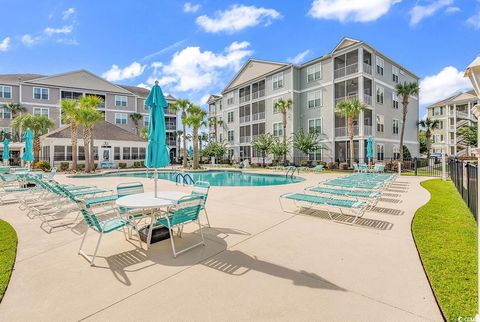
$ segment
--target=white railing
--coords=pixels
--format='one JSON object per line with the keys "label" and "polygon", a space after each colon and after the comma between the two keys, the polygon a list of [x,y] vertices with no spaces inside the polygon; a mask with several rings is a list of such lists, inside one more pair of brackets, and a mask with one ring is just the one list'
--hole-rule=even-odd
{"label": "white railing", "polygon": [[372,126],[368,125],[364,125],[364,136],[371,135],[372,135]]}
{"label": "white railing", "polygon": [[453,125],[449,125],[448,128],[449,131],[451,132],[455,132],[455,126]]}
{"label": "white railing", "polygon": [[265,119],[265,112],[259,112],[261,113],[252,114],[252,121],[262,120]]}
{"label": "white railing", "polygon": [[250,115],[245,115],[247,116],[243,116],[239,118],[240,120],[241,125],[243,123],[250,122]]}
{"label": "white railing", "polygon": [[334,77],[337,78],[344,77],[345,75],[345,67],[340,67],[342,68],[339,68],[335,70],[334,71]]}
{"label": "white railing", "polygon": [[371,75],[372,73],[372,66],[366,63],[363,63],[363,69],[365,73],[367,73]]}
{"label": "white railing", "polygon": [[260,98],[265,96],[265,90],[263,89],[264,90],[255,91],[257,92],[252,92],[252,99],[255,99]]}
{"label": "white railing", "polygon": [[468,119],[468,114],[464,112],[459,111],[457,110],[456,114],[457,118]]}
{"label": "white railing", "polygon": [[364,103],[368,105],[372,106],[372,96],[367,94],[364,94]]}
{"label": "white railing", "polygon": [[241,135],[240,139],[240,143],[247,143],[251,142],[251,137],[249,136],[244,136],[242,137]]}
{"label": "white railing", "polygon": [[358,94],[351,94],[345,97],[336,98],[335,101],[335,107],[339,103],[344,100],[351,100],[358,99]]}
{"label": "white railing", "polygon": [[174,123],[166,123],[166,129],[169,130],[175,130],[176,128],[176,124]]}
{"label": "white railing", "polygon": [[250,94],[242,96],[239,97],[239,102],[241,103],[245,102],[250,101]]}
{"label": "white railing", "polygon": [[359,64],[356,63],[346,66],[346,75],[350,75],[353,74],[358,73],[358,65]]}
{"label": "white railing", "polygon": [[[348,127],[336,127],[335,130],[335,136],[338,137],[344,137],[348,136]],[[359,128],[358,126],[354,126],[353,128],[354,136],[358,136],[359,134]]]}

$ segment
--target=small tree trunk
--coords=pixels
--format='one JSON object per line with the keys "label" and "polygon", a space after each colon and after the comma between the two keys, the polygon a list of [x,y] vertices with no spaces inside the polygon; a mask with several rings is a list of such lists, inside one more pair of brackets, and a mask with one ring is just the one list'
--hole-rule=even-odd
{"label": "small tree trunk", "polygon": [[350,154],[350,168],[353,168],[354,156],[354,142],[353,137],[354,139],[353,122],[353,117],[348,117],[348,132],[349,136]]}
{"label": "small tree trunk", "polygon": [[90,157],[89,138],[88,128],[84,126],[83,131],[84,150],[85,168],[86,173],[90,172],[90,161],[89,163]]}
{"label": "small tree trunk", "polygon": [[183,157],[182,164],[185,169],[187,166],[187,153],[186,134],[185,121],[186,116],[185,112],[182,112],[182,118],[183,136],[183,153],[182,151]]}
{"label": "small tree trunk", "polygon": [[193,130],[193,169],[197,169],[199,168],[198,159],[198,130],[199,129],[195,128]]}
{"label": "small tree trunk", "polygon": [[[286,124],[287,120],[286,113],[287,112],[283,113],[283,124],[282,122],[283,128],[283,142],[286,146]],[[285,152],[283,156],[283,160],[285,166],[286,164],[286,157],[287,153]]]}
{"label": "small tree trunk", "polygon": [[400,139],[400,161],[403,162],[403,149],[404,135],[406,120],[407,115],[408,111],[408,96],[404,96],[403,99],[402,103],[403,107],[402,124]]}
{"label": "small tree trunk", "polygon": [[429,158],[431,154],[430,150],[431,148],[431,134],[428,133],[428,130],[426,134],[425,133],[426,140],[427,154],[427,158]]}
{"label": "small tree trunk", "polygon": [[39,137],[38,135],[34,137],[33,143],[33,147],[34,157],[35,161],[39,161],[40,149],[40,135]]}
{"label": "small tree trunk", "polygon": [[92,125],[89,129],[88,134],[89,132],[89,138],[90,156],[90,169],[93,171],[95,171],[94,162],[94,150],[93,133],[93,127]]}
{"label": "small tree trunk", "polygon": [[77,158],[78,160],[77,145],[78,135],[77,130],[77,126],[75,123],[71,123],[71,135],[72,155],[72,170],[75,171],[77,170]]}

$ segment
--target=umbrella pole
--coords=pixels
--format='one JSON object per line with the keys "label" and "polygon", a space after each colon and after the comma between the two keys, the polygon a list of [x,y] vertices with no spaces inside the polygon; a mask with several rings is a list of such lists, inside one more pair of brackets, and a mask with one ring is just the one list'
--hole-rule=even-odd
{"label": "umbrella pole", "polygon": [[157,197],[157,190],[158,174],[158,170],[159,169],[155,168],[154,179],[154,192],[155,190],[154,195],[156,199]]}

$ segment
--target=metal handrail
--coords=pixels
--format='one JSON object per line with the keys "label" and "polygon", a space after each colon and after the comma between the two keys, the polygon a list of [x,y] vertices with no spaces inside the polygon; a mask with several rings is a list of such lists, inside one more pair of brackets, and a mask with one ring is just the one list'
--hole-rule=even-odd
{"label": "metal handrail", "polygon": [[[190,183],[191,185],[195,184],[195,182],[192,177],[188,173],[184,174],[179,172],[175,177],[175,181],[177,185],[182,182],[183,185],[188,185],[188,179],[190,179]],[[180,181],[179,179],[180,177]]]}
{"label": "metal handrail", "polygon": [[290,166],[287,170],[286,175],[285,175],[287,179],[288,177],[288,173],[289,175],[290,170],[292,170],[292,172],[290,176],[290,178],[294,178],[295,171],[297,170],[299,174],[299,170],[298,168],[294,166]]}

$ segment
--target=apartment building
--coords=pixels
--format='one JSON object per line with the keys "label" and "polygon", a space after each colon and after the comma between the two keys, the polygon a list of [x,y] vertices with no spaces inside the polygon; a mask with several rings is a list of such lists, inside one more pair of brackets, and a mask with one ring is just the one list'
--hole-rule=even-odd
{"label": "apartment building", "polygon": [[[45,115],[55,122],[56,128],[62,128],[60,101],[64,99],[76,99],[83,96],[94,95],[103,99],[104,103],[98,108],[105,115],[105,121],[116,126],[109,127],[112,141],[118,139],[113,131],[120,128],[138,136],[138,132],[143,126],[148,126],[149,118],[149,112],[144,103],[149,93],[148,89],[137,87],[114,84],[96,75],[85,70],[79,70],[51,76],[32,74],[8,74],[0,75],[0,131],[11,133],[12,114],[3,106],[8,103],[17,103],[26,108],[28,113],[35,115]],[[167,142],[169,146],[172,159],[176,158],[177,150],[175,135],[177,122],[175,113],[166,107],[165,115],[167,134]],[[137,125],[129,116],[136,112],[144,116]],[[169,104],[174,104],[175,98],[169,95],[165,98]],[[131,160],[131,155],[120,156],[118,160]],[[108,142],[109,134],[103,136],[105,146],[109,146]],[[65,152],[65,158],[71,157],[71,146],[70,153]],[[121,137],[126,138],[135,136],[122,135]],[[68,151],[69,146],[64,146],[65,151]],[[61,150],[61,145],[55,149]],[[41,157],[46,159],[47,155]]]}
{"label": "apartment building", "polygon": [[[207,102],[209,106],[209,117],[215,117],[223,121],[223,126],[210,127],[210,136],[219,140],[226,140],[229,145],[229,157],[238,160],[249,159],[253,162],[258,162],[260,155],[251,149],[251,142],[260,134],[269,132],[279,137],[283,135],[282,115],[275,110],[274,105],[280,98],[291,99],[294,107],[287,114],[287,137],[302,128],[306,131],[317,131],[322,149],[308,156],[311,161],[345,161],[349,156],[347,130],[345,117],[334,112],[336,106],[341,100],[357,98],[368,107],[354,122],[354,150],[356,158],[364,159],[366,155],[366,139],[371,135],[375,141],[374,153],[377,160],[400,157],[399,142],[401,127],[402,111],[401,100],[395,93],[395,87],[398,83],[409,82],[418,82],[418,77],[365,42],[349,38],[345,38],[329,53],[300,65],[254,59],[250,59],[233,78],[220,95],[212,95]],[[418,133],[417,126],[419,105],[418,97],[410,97],[404,142],[413,157],[419,153]],[[298,160],[303,158],[302,154],[292,148],[290,152],[290,160]]]}
{"label": "apartment building", "polygon": [[432,131],[432,153],[442,153],[446,148],[446,154],[454,156],[464,156],[470,154],[469,147],[461,133],[458,133],[460,128],[474,125],[478,122],[471,109],[477,104],[480,103],[474,91],[471,91],[459,93],[442,100],[432,105],[427,108],[427,117],[431,119],[435,119],[439,120],[439,127]]}

